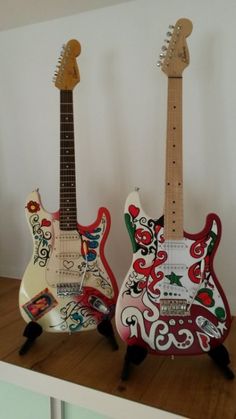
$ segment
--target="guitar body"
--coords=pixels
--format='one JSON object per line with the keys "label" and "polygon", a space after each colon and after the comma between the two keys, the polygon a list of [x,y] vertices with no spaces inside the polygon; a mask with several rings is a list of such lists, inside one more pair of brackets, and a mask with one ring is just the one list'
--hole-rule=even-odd
{"label": "guitar body", "polygon": [[22,279],[19,296],[19,304],[21,313],[26,322],[37,321],[46,332],[74,332],[94,329],[104,318],[111,318],[114,314],[114,309],[118,291],[115,279],[104,255],[104,247],[110,227],[110,216],[107,208],[99,208],[97,219],[92,225],[85,227],[78,224],[76,230],[66,231],[60,230],[59,221],[59,212],[50,214],[42,206],[39,193],[35,191],[29,195],[26,205],[26,215],[32,236],[34,245],[32,257]]}
{"label": "guitar body", "polygon": [[146,348],[150,353],[164,355],[186,355],[201,354],[221,344],[229,332],[231,317],[227,300],[214,272],[213,265],[213,259],[221,237],[221,224],[219,218],[214,214],[208,215],[204,229],[198,234],[192,235],[185,233],[183,240],[164,240],[164,233],[163,216],[158,220],[153,220],[145,214],[141,207],[138,192],[132,192],[127,199],[125,209],[125,221],[131,239],[133,250],[133,261],[119,293],[116,310],[116,325],[121,338],[129,345],[138,345]]}

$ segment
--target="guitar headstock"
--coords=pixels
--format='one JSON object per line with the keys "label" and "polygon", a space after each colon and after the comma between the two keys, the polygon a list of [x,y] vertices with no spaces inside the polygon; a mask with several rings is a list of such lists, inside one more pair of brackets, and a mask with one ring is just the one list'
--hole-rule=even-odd
{"label": "guitar headstock", "polygon": [[160,61],[158,61],[158,66],[160,66],[165,74],[169,77],[181,77],[184,70],[189,64],[189,53],[186,41],[186,38],[191,34],[192,30],[192,23],[189,19],[181,18],[176,22],[175,26],[170,25],[167,34],[168,39],[166,41],[166,45],[163,45],[161,54],[160,55]]}
{"label": "guitar headstock", "polygon": [[80,43],[76,40],[72,39],[65,44],[67,45],[63,46],[61,54],[59,58],[56,72],[53,80],[57,88],[61,90],[72,90],[75,86],[80,80],[79,70],[77,65],[76,58],[81,53],[81,47]]}

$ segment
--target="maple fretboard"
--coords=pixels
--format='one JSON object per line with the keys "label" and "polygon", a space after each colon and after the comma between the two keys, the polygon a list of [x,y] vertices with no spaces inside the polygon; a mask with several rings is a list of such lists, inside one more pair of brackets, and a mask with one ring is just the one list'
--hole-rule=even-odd
{"label": "maple fretboard", "polygon": [[164,229],[165,239],[170,240],[181,240],[183,237],[183,177],[182,144],[182,77],[168,77],[168,97],[167,120],[166,162],[165,197],[165,205],[164,214],[165,224]]}

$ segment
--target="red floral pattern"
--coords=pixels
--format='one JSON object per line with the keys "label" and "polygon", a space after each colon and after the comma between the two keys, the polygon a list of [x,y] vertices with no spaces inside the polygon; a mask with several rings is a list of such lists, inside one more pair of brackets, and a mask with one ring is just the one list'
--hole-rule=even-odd
{"label": "red floral pattern", "polygon": [[39,211],[40,210],[40,206],[38,202],[34,201],[29,201],[26,206],[26,207],[30,213],[35,213]]}
{"label": "red floral pattern", "polygon": [[147,231],[141,228],[138,228],[135,232],[135,238],[137,242],[142,244],[144,245],[148,245],[152,242],[152,238],[151,234]]}

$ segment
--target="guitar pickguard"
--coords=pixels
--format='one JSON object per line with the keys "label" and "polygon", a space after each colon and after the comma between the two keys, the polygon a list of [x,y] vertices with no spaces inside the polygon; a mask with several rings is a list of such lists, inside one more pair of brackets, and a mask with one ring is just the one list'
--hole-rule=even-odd
{"label": "guitar pickguard", "polygon": [[34,246],[31,260],[27,268],[22,281],[20,291],[20,308],[22,315],[27,322],[31,320],[38,321],[45,330],[58,332],[85,330],[94,329],[103,318],[111,318],[114,313],[114,307],[118,292],[115,280],[104,256],[104,246],[109,226],[106,210],[102,208],[96,221],[92,226],[86,227],[79,226],[77,231],[61,231],[59,225],[59,213],[50,214],[43,209],[39,195],[36,191],[29,195],[26,206],[26,215],[33,239]]}
{"label": "guitar pickguard", "polygon": [[133,262],[121,288],[117,303],[116,316],[116,323],[119,334],[130,345],[137,344],[146,347],[151,353],[168,354],[195,354],[205,352],[217,345],[224,340],[229,330],[231,319],[228,305],[222,289],[216,278],[213,268],[213,258],[220,239],[220,222],[217,216],[213,215],[208,216],[206,227],[199,235],[184,235],[184,240],[164,241],[163,217],[158,220],[151,219],[142,210],[137,192],[133,192],[127,199],[125,213],[126,224],[129,232],[133,248]]}

